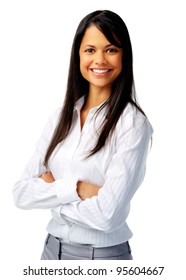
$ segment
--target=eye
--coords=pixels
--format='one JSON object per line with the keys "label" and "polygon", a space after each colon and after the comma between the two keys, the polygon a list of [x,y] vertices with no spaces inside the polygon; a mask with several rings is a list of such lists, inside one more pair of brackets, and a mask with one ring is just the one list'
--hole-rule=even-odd
{"label": "eye", "polygon": [[110,48],[105,51],[108,53],[117,53],[119,51],[115,48]]}
{"label": "eye", "polygon": [[92,48],[89,48],[85,50],[85,52],[90,53],[92,53],[96,51]]}

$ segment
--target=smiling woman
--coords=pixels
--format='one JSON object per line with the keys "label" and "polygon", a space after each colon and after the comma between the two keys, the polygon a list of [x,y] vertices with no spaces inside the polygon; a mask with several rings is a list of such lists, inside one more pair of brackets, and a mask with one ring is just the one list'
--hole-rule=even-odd
{"label": "smiling woman", "polygon": [[80,47],[80,70],[82,75],[89,83],[89,95],[99,90],[99,94],[103,96],[103,101],[110,97],[112,82],[118,77],[121,72],[122,68],[122,55],[123,51],[121,47],[117,47],[111,44],[104,35],[95,25],[91,25],[86,31],[82,40]]}
{"label": "smiling woman", "polygon": [[80,55],[80,70],[82,75],[89,83],[89,93],[86,105],[82,108],[81,113],[81,129],[83,126],[89,111],[91,108],[97,106],[106,100],[110,97],[112,84],[114,80],[118,77],[121,72],[122,68],[122,48],[117,47],[111,44],[104,35],[95,25],[91,25],[86,31],[82,40],[79,53]]}
{"label": "smiling woman", "polygon": [[144,179],[149,144],[153,131],[150,123],[142,110],[136,101],[134,88],[132,58],[132,49],[129,34],[126,26],[122,19],[115,13],[107,10],[93,12],[84,17],[77,28],[72,47],[66,96],[63,107],[52,114],[39,140],[34,154],[25,169],[19,181],[14,184],[13,192],[16,206],[23,209],[51,209],[52,218],[47,227],[48,233],[41,259],[46,260],[65,259],[73,260],[82,259],[103,260],[110,259],[131,260],[132,258],[129,240],[133,235],[126,221],[130,210],[130,202],[134,194]]}

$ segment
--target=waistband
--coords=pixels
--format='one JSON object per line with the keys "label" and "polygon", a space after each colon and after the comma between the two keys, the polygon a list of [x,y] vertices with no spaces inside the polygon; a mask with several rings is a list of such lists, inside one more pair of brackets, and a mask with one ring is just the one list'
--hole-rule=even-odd
{"label": "waistband", "polygon": [[59,247],[61,252],[63,253],[76,255],[80,257],[90,258],[91,257],[99,258],[100,257],[113,257],[124,254],[126,252],[131,252],[130,246],[128,241],[125,242],[120,244],[108,247],[93,247],[92,245],[82,244],[77,244],[64,242],[63,240],[53,236],[49,233],[47,239],[46,244],[51,242],[54,247]]}

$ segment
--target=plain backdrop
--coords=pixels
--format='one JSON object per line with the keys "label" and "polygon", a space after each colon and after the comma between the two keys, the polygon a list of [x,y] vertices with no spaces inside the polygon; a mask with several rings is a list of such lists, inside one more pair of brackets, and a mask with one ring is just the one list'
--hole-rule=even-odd
{"label": "plain backdrop", "polygon": [[97,9],[109,9],[119,14],[123,19],[128,27],[133,47],[134,63],[134,75],[138,99],[154,128],[153,143],[148,159],[146,176],[142,185],[133,198],[128,223],[133,232],[133,236],[130,242],[133,252],[133,256],[136,262],[141,261],[144,265],[151,262],[160,265],[169,265],[172,261],[178,264],[185,258],[185,238],[186,234],[185,225],[185,159],[186,155],[185,110],[185,99],[186,91],[185,82],[186,48],[185,31],[186,21],[184,9],[184,1],[144,0],[102,1],[98,0],[90,1],[82,0],[76,1],[22,0],[10,1],[0,1],[0,132],[0,165],[1,175],[0,198],[0,254],[5,266],[10,262],[14,265],[34,261],[39,261],[46,235],[46,226],[51,216],[49,210],[36,210],[26,211],[18,209],[14,206],[12,195],[12,186],[18,179],[25,165],[34,151],[36,143],[50,114],[62,105],[65,92],[71,46],[74,34],[78,24],[85,15]]}

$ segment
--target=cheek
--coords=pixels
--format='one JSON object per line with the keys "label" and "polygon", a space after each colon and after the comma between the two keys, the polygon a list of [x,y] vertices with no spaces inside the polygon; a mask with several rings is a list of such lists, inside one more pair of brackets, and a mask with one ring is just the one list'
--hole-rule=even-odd
{"label": "cheek", "polygon": [[80,71],[82,76],[86,79],[87,78],[88,70],[90,64],[88,60],[83,58],[84,59],[80,59]]}
{"label": "cheek", "polygon": [[114,62],[113,60],[113,65],[117,68],[122,69],[122,57],[118,56],[119,57],[115,58]]}
{"label": "cheek", "polygon": [[90,58],[89,58],[86,56],[81,56],[80,59],[80,69],[86,68],[89,67],[90,63]]}

